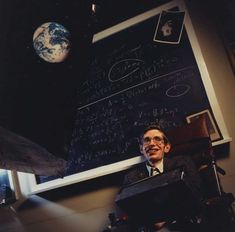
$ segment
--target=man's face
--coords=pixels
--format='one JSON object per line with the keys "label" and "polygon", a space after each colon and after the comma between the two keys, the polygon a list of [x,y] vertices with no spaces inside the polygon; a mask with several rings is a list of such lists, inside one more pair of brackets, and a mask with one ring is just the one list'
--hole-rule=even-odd
{"label": "man's face", "polygon": [[160,131],[156,129],[153,129],[148,131],[144,134],[142,141],[141,150],[142,154],[143,153],[147,160],[149,160],[152,165],[153,163],[153,165],[159,161],[162,160],[165,153],[169,152],[170,148],[170,144],[169,143],[165,144],[164,139],[164,134]]}

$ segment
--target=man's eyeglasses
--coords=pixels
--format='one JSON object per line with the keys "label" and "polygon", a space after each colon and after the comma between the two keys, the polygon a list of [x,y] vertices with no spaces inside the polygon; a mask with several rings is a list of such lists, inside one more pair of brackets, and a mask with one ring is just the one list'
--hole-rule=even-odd
{"label": "man's eyeglasses", "polygon": [[144,137],[142,141],[144,145],[146,145],[150,144],[153,139],[153,141],[154,143],[159,144],[164,143],[164,138],[162,138],[158,136],[155,136],[151,138],[149,137]]}

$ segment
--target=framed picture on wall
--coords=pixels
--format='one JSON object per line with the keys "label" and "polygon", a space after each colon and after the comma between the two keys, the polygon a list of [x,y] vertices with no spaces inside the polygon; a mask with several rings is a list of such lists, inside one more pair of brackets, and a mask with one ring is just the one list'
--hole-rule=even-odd
{"label": "framed picture on wall", "polygon": [[209,110],[208,109],[191,115],[187,117],[186,118],[187,122],[190,123],[196,119],[201,118],[199,117],[205,116],[207,127],[210,135],[211,141],[216,141],[220,139],[221,139],[221,134],[218,127],[213,118]]}

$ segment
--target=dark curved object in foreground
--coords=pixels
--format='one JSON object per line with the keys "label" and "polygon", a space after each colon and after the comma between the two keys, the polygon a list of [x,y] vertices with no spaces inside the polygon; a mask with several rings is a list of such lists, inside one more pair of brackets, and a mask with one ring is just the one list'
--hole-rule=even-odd
{"label": "dark curved object in foreground", "polygon": [[24,172],[31,173],[38,175],[58,175],[62,177],[64,175],[64,171],[66,166],[66,160],[62,159],[55,156],[37,144],[32,142],[29,140],[10,131],[0,127],[0,168],[3,169],[15,170],[20,172]]}

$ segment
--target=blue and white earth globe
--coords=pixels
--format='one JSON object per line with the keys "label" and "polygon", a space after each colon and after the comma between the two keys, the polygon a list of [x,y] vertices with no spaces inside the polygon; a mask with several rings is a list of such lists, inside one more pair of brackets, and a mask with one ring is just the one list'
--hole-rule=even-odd
{"label": "blue and white earth globe", "polygon": [[70,41],[70,34],[68,30],[63,26],[57,23],[53,22],[47,22],[38,27],[34,33],[33,38],[33,44],[34,48],[39,56],[46,61],[52,63],[58,63],[64,61],[67,57],[69,53],[71,44]]}

